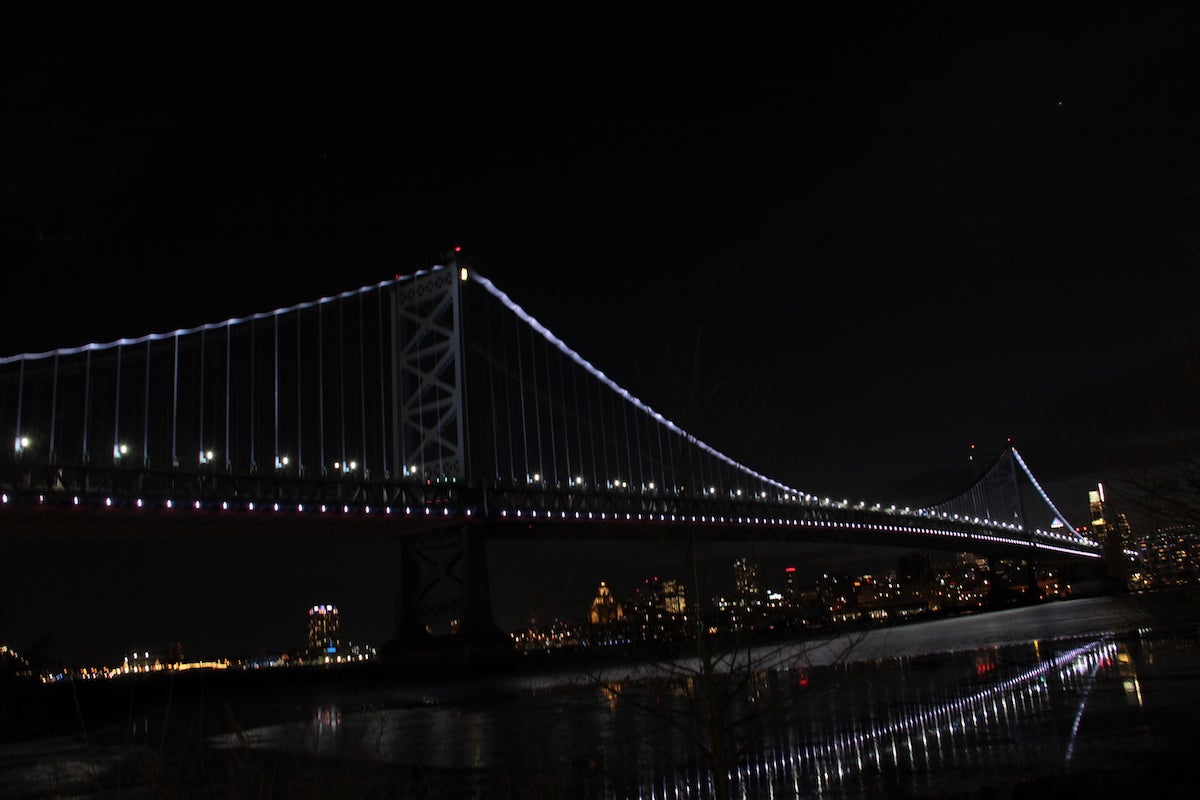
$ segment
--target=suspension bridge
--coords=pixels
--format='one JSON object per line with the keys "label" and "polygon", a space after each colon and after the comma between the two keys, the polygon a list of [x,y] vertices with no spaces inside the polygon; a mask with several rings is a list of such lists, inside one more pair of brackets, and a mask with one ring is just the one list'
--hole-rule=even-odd
{"label": "suspension bridge", "polygon": [[454,261],[303,304],[168,332],[0,358],[0,525],[3,534],[44,535],[85,530],[96,535],[154,534],[167,530],[242,532],[336,531],[352,524],[402,536],[405,556],[398,568],[400,628],[421,628],[432,619],[452,618],[480,628],[491,622],[486,563],[486,540],[504,536],[625,537],[702,535],[719,539],[767,538],[968,551],[1043,561],[1100,560],[1100,544],[1080,535],[1051,501],[1016,448],[1008,447],[974,485],[934,506],[906,507],[819,497],[770,477],[705,443],[619,385],[551,332],[482,274]]}

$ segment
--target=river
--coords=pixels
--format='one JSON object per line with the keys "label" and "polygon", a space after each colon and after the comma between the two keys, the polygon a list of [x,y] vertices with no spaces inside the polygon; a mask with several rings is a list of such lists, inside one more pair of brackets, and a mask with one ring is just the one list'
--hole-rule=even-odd
{"label": "river", "polygon": [[[1195,784],[1194,750],[1200,743],[1200,653],[1195,606],[1175,595],[1087,598],[878,629],[829,639],[723,654],[721,678],[705,683],[693,658],[662,664],[609,663],[589,669],[523,671],[469,680],[430,680],[391,686],[328,683],[302,692],[276,691],[217,701],[224,724],[189,722],[167,741],[157,721],[169,707],[149,703],[113,729],[0,745],[0,797],[85,796],[314,796],[626,798],[708,798],[715,789],[708,749],[715,740],[726,750],[732,797],[999,797],[1171,795]],[[711,697],[724,707],[719,735],[707,725]],[[189,719],[181,701],[171,713]]]}

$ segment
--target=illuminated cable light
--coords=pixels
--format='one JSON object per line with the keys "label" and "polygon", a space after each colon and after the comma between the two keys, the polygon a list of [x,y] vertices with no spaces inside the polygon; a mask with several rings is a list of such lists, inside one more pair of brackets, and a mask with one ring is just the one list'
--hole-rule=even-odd
{"label": "illuminated cable light", "polygon": [[166,502],[166,508],[171,509],[175,506],[174,505],[173,500],[168,499]]}
{"label": "illuminated cable light", "polygon": [[9,501],[9,497],[6,492],[0,495],[0,500],[3,504],[7,504]]}
{"label": "illuminated cable light", "polygon": [[252,501],[248,503],[248,510],[251,511],[255,510],[255,505]]}
{"label": "illuminated cable light", "polygon": [[201,504],[199,500],[195,500],[197,501],[194,501],[194,508],[198,510],[201,508]]}
{"label": "illuminated cable light", "polygon": [[222,501],[222,505],[221,503],[222,510],[228,510],[228,501]]}

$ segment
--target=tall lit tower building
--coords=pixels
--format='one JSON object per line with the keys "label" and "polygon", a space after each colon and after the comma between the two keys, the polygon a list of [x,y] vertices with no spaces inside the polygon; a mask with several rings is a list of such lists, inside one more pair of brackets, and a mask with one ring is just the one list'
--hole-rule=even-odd
{"label": "tall lit tower building", "polygon": [[735,586],[735,594],[742,599],[756,598],[759,594],[758,573],[758,567],[756,563],[746,558],[740,558],[735,560],[733,565]]}
{"label": "tall lit tower building", "polygon": [[334,653],[340,648],[340,624],[338,608],[334,605],[328,604],[313,605],[308,612],[308,643],[310,650]]}
{"label": "tall lit tower building", "polygon": [[1107,538],[1106,503],[1103,484],[1099,483],[1096,490],[1089,491],[1089,506],[1092,529],[1100,544],[1105,543]]}
{"label": "tall lit tower building", "polygon": [[1125,551],[1134,544],[1131,527],[1125,514],[1113,510],[1105,496],[1103,484],[1097,484],[1096,490],[1089,491],[1089,506],[1093,532],[1101,544],[1109,576],[1128,584],[1133,564]]}

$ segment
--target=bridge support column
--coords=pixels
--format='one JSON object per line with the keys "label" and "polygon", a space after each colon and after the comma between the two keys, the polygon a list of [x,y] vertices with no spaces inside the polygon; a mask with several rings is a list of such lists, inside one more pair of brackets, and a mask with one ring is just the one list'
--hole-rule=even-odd
{"label": "bridge support column", "polygon": [[486,525],[456,525],[402,539],[400,572],[396,601],[396,633],[392,648],[398,656],[408,649],[417,649],[432,642],[469,648],[508,643],[508,639],[495,624],[492,608],[486,551]]}

